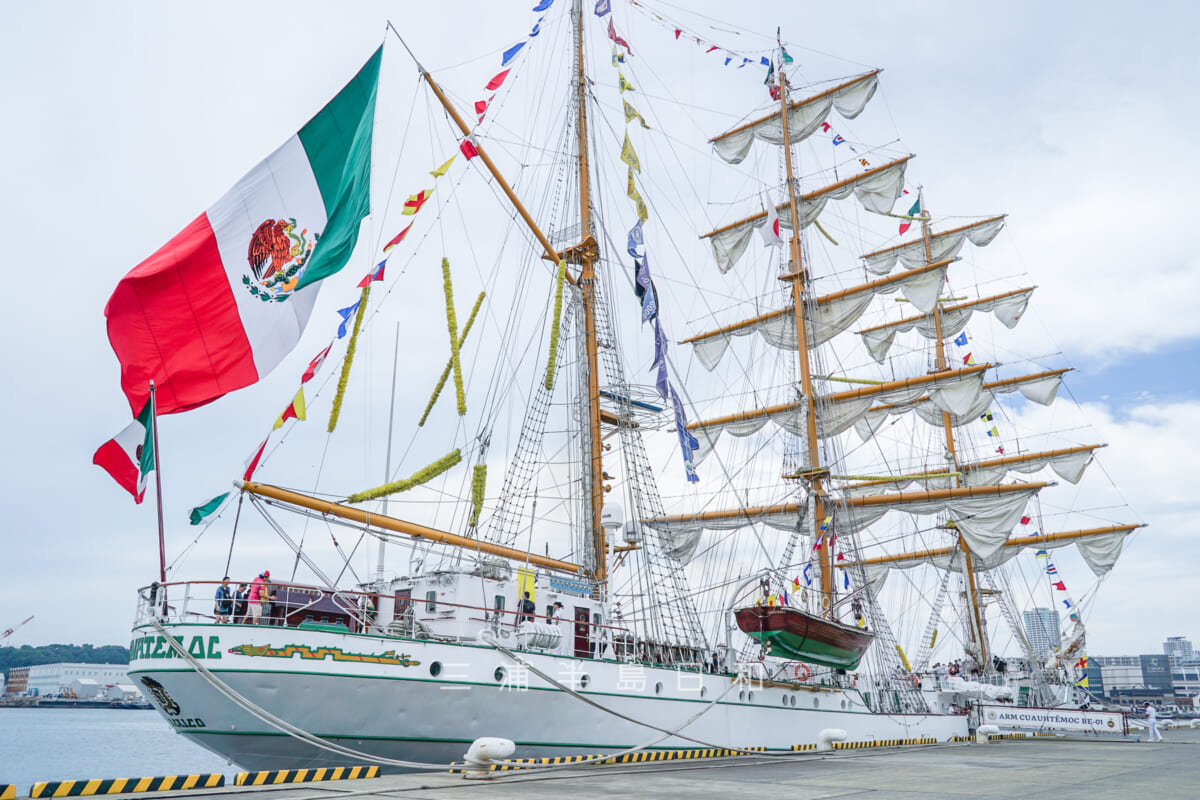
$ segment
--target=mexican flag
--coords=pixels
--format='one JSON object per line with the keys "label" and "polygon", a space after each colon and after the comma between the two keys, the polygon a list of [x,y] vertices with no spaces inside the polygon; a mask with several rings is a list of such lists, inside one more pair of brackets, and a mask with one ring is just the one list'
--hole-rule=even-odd
{"label": "mexican flag", "polygon": [[153,439],[153,415],[151,402],[148,400],[133,422],[112,439],[104,443],[95,453],[92,462],[107,471],[119,484],[133,495],[137,504],[143,501],[148,476],[156,467]]}
{"label": "mexican flag", "polygon": [[121,280],[105,307],[109,339],[121,364],[121,383],[133,412],[146,405],[150,380],[157,384],[157,414],[169,414],[197,407],[264,377],[294,348],[309,319],[322,280],[345,266],[357,241],[359,223],[370,211],[371,146],[377,84],[382,48],[378,49],[349,83],[314,117],[207,210]]}

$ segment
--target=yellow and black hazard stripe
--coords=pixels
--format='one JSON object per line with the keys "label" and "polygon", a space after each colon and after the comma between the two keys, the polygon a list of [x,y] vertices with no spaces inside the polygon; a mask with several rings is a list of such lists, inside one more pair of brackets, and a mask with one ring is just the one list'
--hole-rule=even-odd
{"label": "yellow and black hazard stripe", "polygon": [[16,796],[16,786],[12,784],[0,784],[0,800],[13,800]]}
{"label": "yellow and black hazard stripe", "polygon": [[379,777],[380,769],[379,765],[362,766],[247,772],[237,773],[234,783],[238,786],[256,786],[306,782],[346,780]]}
{"label": "yellow and black hazard stripe", "polygon": [[[30,798],[54,798],[74,796],[106,794],[116,794],[184,790],[198,788],[212,788],[225,786],[225,775],[216,773],[158,777],[82,780],[35,783],[30,789]],[[12,798],[14,794],[3,794],[2,798]]]}
{"label": "yellow and black hazard stripe", "polygon": [[998,734],[989,734],[988,737],[989,741],[998,740],[1002,740],[1023,739],[1030,738],[1029,734],[1021,732],[1022,733]]}
{"label": "yellow and black hazard stripe", "polygon": [[936,744],[936,738],[913,738],[863,741],[859,742],[834,742],[832,747],[836,750],[847,749],[859,749],[881,747],[892,747],[918,745]]}
{"label": "yellow and black hazard stripe", "polygon": [[[607,758],[592,763],[599,765],[657,762],[686,759],[698,759],[731,757],[744,754],[740,751],[717,748],[706,749],[660,750],[635,752]],[[489,765],[489,771],[505,771],[525,769],[535,766],[567,765],[602,758],[600,755],[583,755],[579,756],[569,756],[514,759],[506,763]],[[450,773],[460,773],[465,771],[463,767],[450,768]],[[765,747],[743,748],[759,752],[766,751]]]}
{"label": "yellow and black hazard stripe", "polygon": [[815,744],[799,744],[795,745],[792,745],[791,750],[795,752],[806,751],[816,751],[817,745]]}

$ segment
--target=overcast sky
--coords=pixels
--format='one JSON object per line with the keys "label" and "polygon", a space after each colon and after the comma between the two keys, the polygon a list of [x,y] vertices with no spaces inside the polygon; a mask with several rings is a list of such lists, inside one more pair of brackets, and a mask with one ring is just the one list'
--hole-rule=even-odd
{"label": "overcast sky", "polygon": [[[291,134],[341,86],[381,41],[389,18],[461,104],[476,99],[504,49],[528,31],[533,2],[433,3],[213,2],[201,4],[142,2],[8,4],[0,31],[0,143],[9,299],[0,321],[7,384],[0,405],[9,432],[2,478],[4,556],[0,563],[0,631],[34,613],[37,618],[4,644],[126,643],[137,588],[157,576],[154,502],[138,506],[90,461],[94,449],[128,423],[129,414],[105,331],[103,307],[120,277],[171,237]],[[1200,450],[1197,446],[1200,282],[1190,190],[1200,184],[1200,110],[1195,98],[1197,12],[1190,3],[860,3],[795,2],[647,4],[732,48],[763,50],[778,24],[807,79],[826,79],[883,66],[881,95],[872,108],[915,153],[936,213],[1010,213],[1003,249],[1039,288],[1028,316],[1037,324],[1022,342],[1045,356],[1058,354],[1079,369],[1067,379],[1067,416],[1093,426],[1107,447],[1091,477],[1120,488],[1109,499],[1151,527],[1133,537],[1089,613],[1090,654],[1157,652],[1168,635],[1200,637],[1191,608],[1198,587]],[[177,557],[197,534],[186,522],[187,510],[223,490],[294,390],[296,372],[329,340],[328,325],[309,334],[269,379],[202,409],[165,421],[162,453],[169,559]],[[615,18],[635,50],[666,65],[762,103],[760,79],[714,69],[703,54],[621,0],[614,1]],[[385,53],[381,109],[432,102],[417,88],[415,72],[393,40]],[[322,295],[314,321],[344,302],[372,255],[367,251]],[[244,576],[286,560],[264,537],[235,568]],[[397,218],[393,209],[364,226],[364,240],[376,245]],[[203,574],[222,567],[226,545],[204,540]],[[512,101],[537,92],[539,75],[525,73]],[[704,85],[676,95],[707,106]],[[428,392],[423,378],[410,394],[419,408]],[[561,19],[568,0],[557,0],[547,19]],[[430,168],[426,160],[405,168],[413,175]],[[390,349],[391,331],[381,331],[378,346]],[[684,336],[685,317],[673,325],[674,339]],[[724,22],[764,35],[734,34]],[[399,135],[396,117],[384,129]]]}

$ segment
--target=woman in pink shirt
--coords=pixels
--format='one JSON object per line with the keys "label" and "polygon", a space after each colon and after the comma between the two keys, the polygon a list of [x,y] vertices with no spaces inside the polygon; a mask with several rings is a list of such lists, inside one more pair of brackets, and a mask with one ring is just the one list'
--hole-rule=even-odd
{"label": "woman in pink shirt", "polygon": [[261,624],[263,592],[265,583],[270,575],[269,570],[264,570],[264,572],[257,576],[251,583],[248,598],[249,608],[252,624]]}

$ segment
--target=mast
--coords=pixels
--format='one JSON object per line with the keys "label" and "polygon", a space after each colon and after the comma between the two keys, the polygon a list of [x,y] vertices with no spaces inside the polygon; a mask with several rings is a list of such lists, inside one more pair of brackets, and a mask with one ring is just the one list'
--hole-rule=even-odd
{"label": "mast", "polygon": [[601,584],[607,579],[606,538],[601,522],[603,503],[602,448],[595,306],[596,302],[596,278],[594,266],[599,254],[596,240],[592,233],[588,152],[588,122],[586,108],[587,81],[584,66],[583,16],[581,0],[575,0],[573,7],[576,39],[577,164],[580,199],[580,242],[572,251],[580,267],[578,282],[581,292],[584,315],[587,386],[586,406],[589,434],[586,470],[589,476],[588,521],[593,550],[595,580]]}
{"label": "mast", "polygon": [[[972,554],[964,537],[958,533],[958,544],[964,559],[964,572],[967,584],[967,600],[971,624],[971,638],[975,641],[980,668],[986,670],[989,663],[986,638],[983,625],[983,616],[973,564]],[[949,412],[943,411],[942,415],[944,434],[950,471],[957,473],[956,482],[961,487],[962,479],[955,444],[952,421]],[[940,299],[934,303],[933,315],[935,326],[936,359],[935,364],[937,372],[947,371]],[[929,215],[926,211],[923,199],[923,187],[918,187],[918,206],[921,216],[922,240],[924,244],[926,264],[932,260]]]}
{"label": "mast", "polygon": [[165,542],[163,508],[161,482],[160,459],[157,426],[156,401],[156,386],[152,379],[149,386],[151,411],[150,420],[152,431],[152,443],[156,486],[158,538],[160,567],[160,583],[166,583],[165,564]]}
{"label": "mast", "polygon": [[[778,279],[791,282],[793,311],[795,318],[801,375],[801,390],[808,405],[806,417],[806,430],[808,461],[808,473],[814,502],[814,531],[819,531],[819,527],[826,514],[815,413],[815,406],[803,303],[803,299],[808,290],[807,272],[803,265],[800,235],[801,229],[790,141],[788,97],[788,84],[784,70],[784,62],[780,57],[779,72],[780,102],[789,209],[791,224],[789,272]],[[832,615],[833,602],[832,545],[827,542],[819,551],[822,605],[822,613],[827,617]]]}

